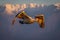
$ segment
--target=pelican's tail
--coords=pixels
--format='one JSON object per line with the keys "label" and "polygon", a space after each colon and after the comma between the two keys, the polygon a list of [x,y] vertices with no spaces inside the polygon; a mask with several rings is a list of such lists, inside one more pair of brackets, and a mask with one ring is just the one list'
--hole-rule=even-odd
{"label": "pelican's tail", "polygon": [[45,27],[44,19],[44,15],[42,14],[35,16],[36,21],[42,29],[43,28]]}

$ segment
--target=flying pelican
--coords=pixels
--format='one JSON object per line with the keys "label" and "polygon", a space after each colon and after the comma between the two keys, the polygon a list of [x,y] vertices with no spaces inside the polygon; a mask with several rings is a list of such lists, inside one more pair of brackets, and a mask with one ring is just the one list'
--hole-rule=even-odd
{"label": "flying pelican", "polygon": [[24,20],[19,20],[19,23],[22,24],[31,24],[35,22],[37,22],[41,28],[44,28],[44,15],[42,14],[36,15],[35,18],[33,18],[29,16],[24,12],[26,11],[20,11],[22,12],[18,13],[12,21],[12,26],[16,20],[16,18],[22,19]]}

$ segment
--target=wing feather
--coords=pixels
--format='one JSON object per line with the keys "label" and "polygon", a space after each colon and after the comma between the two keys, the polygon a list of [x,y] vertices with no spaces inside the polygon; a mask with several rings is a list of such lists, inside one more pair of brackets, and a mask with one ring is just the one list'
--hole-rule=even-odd
{"label": "wing feather", "polygon": [[44,28],[45,26],[44,19],[44,15],[40,15],[42,14],[38,15],[34,18],[36,18],[38,23],[41,28]]}

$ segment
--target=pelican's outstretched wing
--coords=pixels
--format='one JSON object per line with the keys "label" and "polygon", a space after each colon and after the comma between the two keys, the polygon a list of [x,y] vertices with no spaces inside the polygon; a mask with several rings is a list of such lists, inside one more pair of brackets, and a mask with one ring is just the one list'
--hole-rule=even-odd
{"label": "pelican's outstretched wing", "polygon": [[45,27],[44,19],[44,15],[40,14],[41,15],[38,15],[35,17],[40,27],[43,28]]}
{"label": "pelican's outstretched wing", "polygon": [[22,11],[18,13],[12,21],[12,25],[15,23],[16,19],[17,18],[27,20],[31,19],[30,18],[25,12],[26,11]]}
{"label": "pelican's outstretched wing", "polygon": [[22,11],[15,16],[15,17],[25,19],[29,19],[29,16],[24,12],[26,11]]}

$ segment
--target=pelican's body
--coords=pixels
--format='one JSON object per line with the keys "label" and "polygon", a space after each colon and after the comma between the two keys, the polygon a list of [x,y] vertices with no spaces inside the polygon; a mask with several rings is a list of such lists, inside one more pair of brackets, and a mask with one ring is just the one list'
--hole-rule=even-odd
{"label": "pelican's body", "polygon": [[24,24],[31,24],[35,22],[38,22],[39,25],[41,25],[39,26],[43,28],[44,26],[44,15],[40,14],[42,15],[38,15],[34,17],[36,18],[33,18],[29,16],[23,11],[19,13],[15,16],[15,17],[12,23],[14,24],[14,22],[16,18],[22,19],[24,20],[20,20],[19,23]]}

